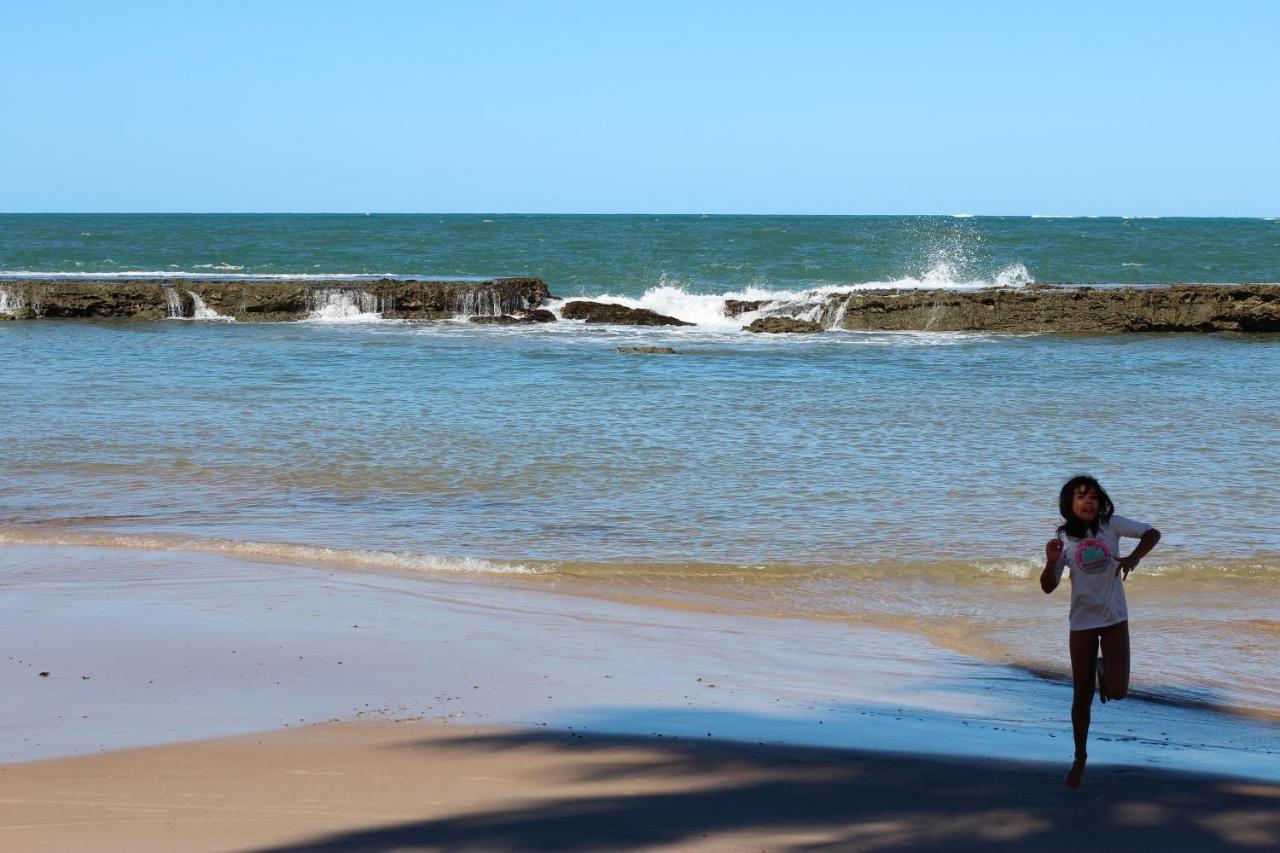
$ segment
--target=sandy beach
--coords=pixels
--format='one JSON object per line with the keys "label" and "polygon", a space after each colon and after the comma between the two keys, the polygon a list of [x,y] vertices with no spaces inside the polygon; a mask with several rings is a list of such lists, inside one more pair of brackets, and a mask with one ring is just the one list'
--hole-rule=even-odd
{"label": "sandy beach", "polygon": [[1093,761],[1085,788],[1073,794],[1061,785],[1069,739],[1067,686],[964,657],[907,634],[870,628],[678,611],[521,588],[469,577],[435,578],[330,571],[294,564],[186,553],[30,546],[4,548],[3,681],[7,702],[0,781],[0,845],[15,850],[477,849],[987,849],[1032,843],[1038,848],[1264,849],[1280,840],[1280,794],[1273,723],[1131,700],[1096,713]]}

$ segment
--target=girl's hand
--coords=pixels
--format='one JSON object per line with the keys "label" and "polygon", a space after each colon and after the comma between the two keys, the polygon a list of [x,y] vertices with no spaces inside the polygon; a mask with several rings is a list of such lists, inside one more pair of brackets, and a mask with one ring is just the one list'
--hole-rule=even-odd
{"label": "girl's hand", "polygon": [[1117,576],[1119,576],[1122,570],[1124,574],[1124,579],[1127,579],[1127,575],[1139,564],[1140,558],[1131,555],[1118,559]]}
{"label": "girl's hand", "polygon": [[1046,559],[1051,564],[1056,564],[1062,553],[1063,549],[1063,542],[1059,539],[1055,538],[1047,542],[1045,547]]}

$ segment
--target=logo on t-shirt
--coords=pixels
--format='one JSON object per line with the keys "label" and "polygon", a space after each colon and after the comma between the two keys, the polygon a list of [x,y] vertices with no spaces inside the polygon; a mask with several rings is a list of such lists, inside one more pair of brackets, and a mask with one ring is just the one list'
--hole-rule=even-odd
{"label": "logo on t-shirt", "polygon": [[1076,549],[1075,562],[1082,570],[1090,574],[1097,574],[1106,570],[1110,566],[1111,558],[1107,544],[1102,539],[1085,539],[1080,542]]}

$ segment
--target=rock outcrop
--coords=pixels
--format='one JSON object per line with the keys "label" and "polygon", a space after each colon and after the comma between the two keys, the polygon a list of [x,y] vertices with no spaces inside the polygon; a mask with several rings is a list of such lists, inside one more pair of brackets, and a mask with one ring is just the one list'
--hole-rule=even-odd
{"label": "rock outcrop", "polygon": [[646,309],[632,308],[616,304],[579,300],[566,303],[561,312],[562,318],[572,320],[583,320],[589,323],[604,323],[620,325],[655,326],[669,325],[676,326],[696,325]]}
{"label": "rock outcrop", "polygon": [[731,318],[739,316],[745,313],[757,311],[768,302],[764,300],[747,300],[725,299],[724,312],[726,317]]}
{"label": "rock outcrop", "polygon": [[779,316],[771,316],[757,319],[746,327],[747,331],[758,333],[811,333],[823,331],[824,327],[818,323],[794,318]]}
{"label": "rock outcrop", "polygon": [[379,313],[388,319],[440,319],[460,315],[497,316],[531,312],[531,319],[543,321],[538,308],[549,295],[545,282],[536,278],[502,278],[468,281],[428,281],[388,279],[315,282],[310,280],[200,280],[178,279],[98,280],[0,280],[0,316],[23,319],[48,318],[120,318],[153,319],[196,316],[200,308],[227,318],[243,321],[273,321],[302,319],[326,306],[348,305],[364,313]]}
{"label": "rock outcrop", "polygon": [[1072,287],[994,288],[972,291],[942,290],[900,290],[866,291],[833,295],[825,307],[821,319],[824,326],[854,330],[888,330],[1038,332],[1280,331],[1280,284],[1246,284],[1242,285],[1187,285],[1111,288]]}
{"label": "rock outcrop", "polygon": [[67,281],[50,282],[38,281],[0,281],[0,303],[5,309],[1,317],[17,319],[95,317],[135,317],[141,319],[162,319],[167,316],[166,291],[158,285],[128,281],[115,282]]}
{"label": "rock outcrop", "polygon": [[617,348],[617,352],[623,354],[676,354],[676,352],[672,347],[658,346],[624,346]]}
{"label": "rock outcrop", "polygon": [[499,315],[474,315],[469,317],[470,323],[486,325],[507,325],[555,322],[557,317],[551,312],[544,309],[533,309],[535,310],[524,311],[514,315],[505,314]]}

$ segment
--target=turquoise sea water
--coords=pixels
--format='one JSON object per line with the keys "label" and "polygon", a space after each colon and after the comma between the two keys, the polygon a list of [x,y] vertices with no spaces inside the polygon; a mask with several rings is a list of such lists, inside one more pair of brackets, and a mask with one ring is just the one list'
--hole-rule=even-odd
{"label": "turquoise sea water", "polygon": [[833,284],[930,279],[936,282],[994,281],[1003,273],[1012,284],[1026,278],[1055,283],[1134,283],[1274,281],[1280,278],[1280,221],[1262,219],[954,217],[920,217],[413,215],[0,215],[0,273],[105,273],[140,272],[239,275],[322,275],[485,276],[525,274],[543,277],[558,295],[613,293],[637,297],[652,286],[675,285],[698,294],[750,288],[794,289]]}
{"label": "turquoise sea water", "polygon": [[[361,571],[477,572],[519,583],[693,607],[888,625],[982,657],[1055,672],[1065,669],[1066,590],[1046,598],[1034,584],[1045,540],[1053,534],[1057,486],[1079,470],[1099,476],[1124,514],[1158,525],[1166,538],[1130,581],[1137,690],[1162,699],[1280,715],[1280,526],[1280,489],[1280,336],[1239,334],[1090,336],[830,332],[802,338],[753,336],[715,317],[723,292],[772,292],[876,281],[960,287],[1000,280],[1127,282],[1276,280],[1280,223],[1258,220],[1101,220],[701,217],[7,217],[0,218],[0,268],[11,273],[185,272],[191,274],[543,275],[554,293],[614,294],[700,323],[676,330],[588,326],[564,322],[534,328],[386,322],[365,314],[334,323],[0,322],[0,540],[240,553]],[[671,345],[677,356],[622,356],[618,345]]]}

